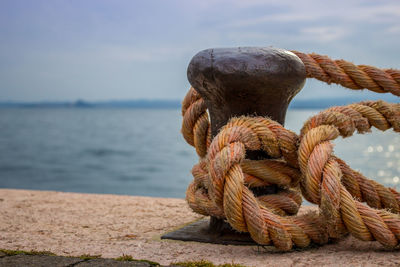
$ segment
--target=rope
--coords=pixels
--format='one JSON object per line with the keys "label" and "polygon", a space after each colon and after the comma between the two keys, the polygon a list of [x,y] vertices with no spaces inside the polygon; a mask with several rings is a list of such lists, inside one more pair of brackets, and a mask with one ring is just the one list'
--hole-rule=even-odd
{"label": "rope", "polygon": [[[395,248],[400,242],[400,193],[391,188],[387,188],[351,169],[345,162],[334,155],[332,141],[339,137],[350,137],[354,132],[363,133],[370,132],[371,126],[383,131],[391,128],[396,132],[400,132],[400,104],[393,104],[382,101],[366,101],[345,106],[332,107],[307,120],[298,135],[286,129],[278,123],[266,117],[235,117],[228,122],[212,140],[210,124],[205,102],[192,87],[184,99],[182,105],[183,122],[181,131],[186,141],[195,148],[200,160],[192,169],[194,180],[188,187],[186,197],[188,203],[192,210],[200,214],[224,219],[238,232],[248,232],[254,241],[262,245],[274,245],[278,250],[287,251],[295,247],[307,247],[312,242],[322,245],[332,239],[338,239],[349,233],[361,240],[368,241],[376,240],[386,247]],[[357,66],[344,60],[332,60],[326,56],[314,54],[305,54],[293,51],[305,64],[307,76],[329,83],[337,83],[352,89],[366,89],[381,93],[389,92],[400,97],[400,71],[392,69],[382,70],[374,67],[362,65]],[[296,215],[302,202],[302,196],[310,202],[319,205],[319,212],[312,212],[302,215]],[[278,194],[255,196],[250,189],[277,184]],[[246,150],[264,150],[272,159],[258,160],[245,160]]]}
{"label": "rope", "polygon": [[333,60],[326,56],[313,53],[311,54],[307,54],[296,51],[291,51],[295,54],[302,60],[306,68],[307,77],[314,78],[327,83],[335,83],[351,89],[367,89],[379,93],[385,93],[389,92],[396,96],[400,96],[400,70],[390,69],[385,69],[383,70],[372,66],[362,65],[354,65],[353,63],[343,60]]}

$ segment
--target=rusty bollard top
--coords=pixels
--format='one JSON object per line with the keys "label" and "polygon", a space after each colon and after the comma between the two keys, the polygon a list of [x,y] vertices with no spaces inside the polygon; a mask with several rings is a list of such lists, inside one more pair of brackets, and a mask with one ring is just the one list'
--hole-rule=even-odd
{"label": "rusty bollard top", "polygon": [[259,47],[240,47],[238,48],[220,48],[203,50],[193,57],[188,67],[188,79],[192,86],[198,91],[205,101],[210,113],[212,136],[215,136],[220,128],[233,116],[252,115],[267,116],[283,124],[287,108],[291,100],[301,89],[305,82],[306,74],[304,65],[300,59],[292,53],[282,49]]}

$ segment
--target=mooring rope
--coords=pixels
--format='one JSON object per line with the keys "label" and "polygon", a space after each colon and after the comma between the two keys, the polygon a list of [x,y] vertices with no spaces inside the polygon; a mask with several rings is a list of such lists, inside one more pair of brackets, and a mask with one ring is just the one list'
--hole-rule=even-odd
{"label": "mooring rope", "polygon": [[[396,132],[400,132],[400,104],[393,104],[382,101],[366,101],[349,105],[329,108],[312,117],[306,121],[299,135],[286,129],[278,123],[266,117],[233,117],[211,140],[211,128],[206,105],[199,94],[192,87],[184,99],[182,105],[183,122],[181,131],[186,141],[195,148],[200,160],[192,169],[194,179],[187,189],[186,199],[192,210],[200,214],[212,216],[226,220],[238,232],[248,232],[254,241],[262,245],[273,245],[280,250],[286,251],[294,247],[306,247],[312,242],[319,244],[327,243],[331,239],[338,239],[349,233],[361,240],[369,241],[376,240],[385,246],[392,248],[398,246],[400,239],[400,193],[365,177],[360,173],[353,170],[342,160],[334,155],[331,141],[340,136],[349,137],[356,131],[360,133],[370,132],[372,126],[383,131],[391,128]],[[307,77],[316,79],[329,83],[336,83],[351,89],[367,89],[380,93],[389,92],[400,97],[400,70],[390,69],[383,70],[370,66],[358,65],[342,60],[332,60],[326,56],[315,54],[308,54],[292,51],[302,60],[306,68]],[[301,215],[296,215],[302,202],[302,196],[310,202],[319,205],[319,212],[311,212]],[[264,150],[272,159],[258,160],[245,160],[246,150]],[[255,196],[251,189],[275,184],[279,189],[277,194]]]}

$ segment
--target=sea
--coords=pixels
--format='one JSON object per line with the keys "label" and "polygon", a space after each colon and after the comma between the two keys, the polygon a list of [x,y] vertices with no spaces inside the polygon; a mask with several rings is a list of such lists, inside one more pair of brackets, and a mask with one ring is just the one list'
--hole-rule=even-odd
{"label": "sea", "polygon": [[[97,193],[184,198],[186,189],[192,178],[190,171],[198,159],[193,148],[186,143],[180,133],[182,120],[180,110],[176,109],[100,108],[0,108],[0,188],[28,189],[33,190],[52,190],[70,192]],[[400,135],[390,130],[383,132],[374,129],[371,133],[335,140],[335,155],[345,160],[352,168],[361,172],[366,176],[390,187],[399,187],[400,167]],[[299,133],[303,122],[311,116],[317,114],[320,110],[289,109],[287,114],[285,126],[289,129]]]}

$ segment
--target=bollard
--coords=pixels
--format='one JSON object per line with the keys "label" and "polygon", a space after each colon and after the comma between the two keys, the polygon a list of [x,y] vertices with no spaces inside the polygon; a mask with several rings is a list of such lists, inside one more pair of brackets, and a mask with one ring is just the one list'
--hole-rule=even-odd
{"label": "bollard", "polygon": [[304,64],[297,56],[290,52],[282,49],[269,48],[242,47],[244,48],[231,48],[209,49],[201,51],[193,57],[188,67],[188,80],[205,101],[210,114],[212,135],[214,138],[218,131],[231,117],[245,115],[267,116],[283,124],[288,106],[291,100],[301,89],[305,82],[306,74]]}
{"label": "bollard", "polygon": [[[302,61],[294,54],[284,49],[255,47],[241,47],[237,48],[220,48],[203,50],[193,57],[188,67],[188,79],[190,83],[205,101],[210,115],[212,138],[216,135],[221,127],[227,123],[230,118],[243,115],[270,117],[283,125],[287,109],[291,100],[303,87],[306,77],[305,67]],[[203,223],[199,222],[163,236],[162,238],[197,241],[226,244],[254,244],[250,237],[236,232],[223,220],[211,217],[206,230]],[[247,151],[245,156],[249,159],[258,160],[269,157],[262,151]],[[256,195],[276,193],[276,185],[257,189],[254,193]]]}

